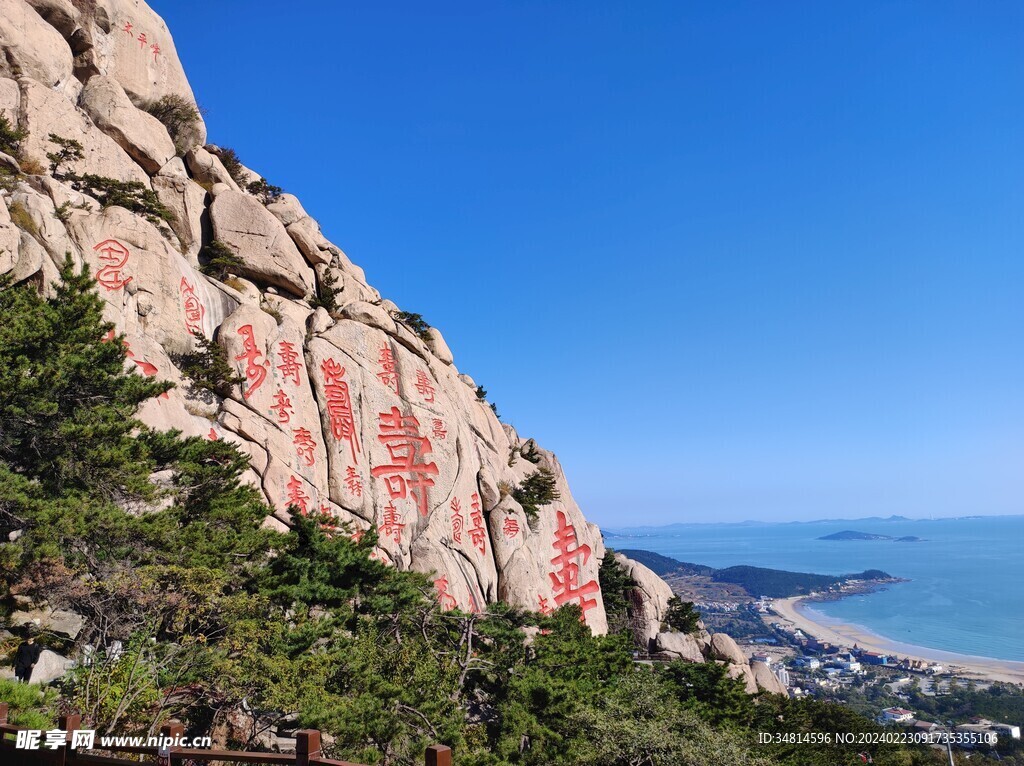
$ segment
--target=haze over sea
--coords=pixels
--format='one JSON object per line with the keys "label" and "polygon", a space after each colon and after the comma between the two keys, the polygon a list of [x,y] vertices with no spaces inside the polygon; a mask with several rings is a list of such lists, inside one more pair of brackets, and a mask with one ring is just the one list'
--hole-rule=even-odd
{"label": "haze over sea", "polygon": [[[850,520],[789,523],[697,524],[605,530],[606,545],[616,549],[632,548],[648,550],[684,561],[722,568],[739,564],[825,574],[845,574],[877,568],[910,581],[893,585],[882,591],[813,605],[813,609],[841,622],[858,625],[892,641],[949,652],[1024,662],[1024,515],[927,520]],[[918,536],[925,541],[910,543],[887,541],[824,541],[818,537],[845,530],[894,536]]]}

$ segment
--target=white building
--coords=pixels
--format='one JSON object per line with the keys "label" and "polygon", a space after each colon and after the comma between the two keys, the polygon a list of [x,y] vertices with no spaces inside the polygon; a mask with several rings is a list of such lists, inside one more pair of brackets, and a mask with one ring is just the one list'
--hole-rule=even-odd
{"label": "white building", "polygon": [[894,722],[899,723],[915,720],[913,711],[897,707],[893,707],[882,710],[879,719],[882,723],[890,723]]}

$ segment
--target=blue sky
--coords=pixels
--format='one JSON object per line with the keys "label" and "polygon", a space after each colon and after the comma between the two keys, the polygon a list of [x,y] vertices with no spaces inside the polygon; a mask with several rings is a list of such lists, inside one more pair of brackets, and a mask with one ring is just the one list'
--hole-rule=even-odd
{"label": "blue sky", "polygon": [[683,521],[780,520],[898,514],[913,516],[1024,513],[1024,305],[1023,6],[1016,2],[537,2],[309,2],[150,0],[167,21],[198,99],[208,110],[210,141],[235,148],[242,160],[299,198],[384,295],[443,330],[461,369],[487,388],[505,420],[558,454],[587,517],[606,526]]}

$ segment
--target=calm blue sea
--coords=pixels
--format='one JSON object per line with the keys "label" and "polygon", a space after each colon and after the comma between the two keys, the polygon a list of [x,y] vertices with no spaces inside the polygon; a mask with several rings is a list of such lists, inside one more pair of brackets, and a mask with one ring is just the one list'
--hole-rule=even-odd
{"label": "calm blue sea", "polygon": [[[1024,516],[929,520],[884,520],[767,524],[701,524],[605,531],[606,544],[614,549],[636,548],[718,568],[745,565],[828,574],[844,574],[876,568],[910,580],[875,593],[814,605],[815,609],[841,621],[855,624],[894,641],[962,654],[1024,661]],[[823,541],[815,538],[847,529],[896,537],[910,535],[925,538],[925,542],[903,543],[887,541]]]}

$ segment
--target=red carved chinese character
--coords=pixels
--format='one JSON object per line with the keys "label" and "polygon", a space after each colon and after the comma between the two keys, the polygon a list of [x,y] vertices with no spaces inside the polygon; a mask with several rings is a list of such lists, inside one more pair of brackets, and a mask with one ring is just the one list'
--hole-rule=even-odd
{"label": "red carved chinese character", "polygon": [[217,433],[215,429],[211,427],[211,428],[208,434],[208,439],[212,441],[217,441],[218,437]]}
{"label": "red carved chinese character", "polygon": [[301,381],[299,372],[301,366],[298,362],[299,354],[296,352],[292,343],[282,340],[279,344],[279,352],[282,362],[278,367],[285,379],[291,378],[295,385],[300,385]]}
{"label": "red carved chinese character", "polygon": [[242,335],[245,339],[243,343],[243,353],[235,357],[235,361],[246,360],[245,376],[248,384],[243,398],[248,399],[262,384],[266,377],[267,371],[265,366],[266,362],[261,363],[257,361],[262,354],[257,348],[252,325],[244,325],[237,330],[237,334]]}
{"label": "red carved chinese character", "polygon": [[370,474],[375,477],[384,477],[385,486],[391,499],[404,498],[410,495],[415,499],[421,515],[426,516],[429,508],[428,490],[435,482],[428,476],[439,474],[435,463],[416,462],[433,450],[427,438],[419,436],[419,421],[414,415],[403,416],[397,407],[392,407],[390,412],[379,413],[379,432],[378,439],[387,449],[393,463],[374,467]]}
{"label": "red carved chinese character", "polygon": [[447,436],[447,431],[444,422],[438,418],[434,418],[432,421],[432,435],[436,438],[444,440]]}
{"label": "red carved chinese character", "polygon": [[158,56],[161,50],[158,44],[154,43],[150,47],[153,57],[153,61],[156,62]]}
{"label": "red carved chinese character", "polygon": [[120,289],[132,281],[132,277],[124,278],[122,272],[129,258],[129,251],[123,244],[113,239],[108,239],[94,246],[94,250],[98,252],[98,259],[105,264],[95,273],[95,278],[105,289],[112,291]]}
{"label": "red carved chinese character", "polygon": [[381,533],[386,537],[391,537],[395,543],[401,543],[401,535],[404,528],[405,524],[401,522],[401,516],[397,509],[393,503],[389,503],[384,509],[383,518],[383,523],[380,528]]}
{"label": "red carved chinese character", "polygon": [[[570,601],[577,601],[583,614],[597,605],[597,600],[585,598],[590,594],[599,592],[599,585],[594,579],[581,586],[579,582],[580,563],[586,564],[591,554],[590,546],[578,544],[576,532],[574,526],[568,523],[564,511],[557,511],[558,526],[552,547],[559,553],[550,562],[557,569],[549,574],[554,594],[555,605],[560,606]],[[581,556],[583,562],[577,563]]]}
{"label": "red carved chinese character", "polygon": [[454,542],[461,543],[462,539],[462,533],[464,526],[464,519],[461,513],[461,504],[458,498],[453,498],[450,505],[452,529],[452,537]]}
{"label": "red carved chinese character", "polygon": [[365,534],[365,530],[356,530],[350,535],[350,539],[352,542],[359,543],[362,539]]}
{"label": "red carved chinese character", "polygon": [[350,390],[348,384],[344,379],[346,370],[330,357],[321,364],[328,415],[331,425],[331,432],[335,439],[343,440],[349,443],[353,462],[357,462],[357,454],[360,450],[356,432]]}
{"label": "red carved chinese character", "polygon": [[520,529],[518,522],[513,516],[506,516],[503,525],[503,532],[507,538],[513,538],[519,533]]}
{"label": "red carved chinese character", "polygon": [[544,615],[548,615],[552,613],[553,609],[548,602],[547,598],[542,596],[538,596],[539,604],[539,612]]}
{"label": "red carved chinese character", "polygon": [[357,497],[361,497],[363,487],[361,478],[354,467],[350,466],[346,469],[345,483],[350,492]]}
{"label": "red carved chinese character", "polygon": [[133,26],[132,22],[126,21],[122,30],[123,31],[134,37],[132,32]]}
{"label": "red carved chinese character", "polygon": [[302,458],[307,466],[313,466],[315,463],[315,455],[316,443],[313,439],[308,429],[300,427],[293,429],[293,445],[295,446],[297,455]]}
{"label": "red carved chinese character", "polygon": [[195,292],[195,286],[189,283],[187,279],[183,276],[180,283],[179,290],[182,297],[185,317],[185,328],[194,335],[204,335],[202,324],[205,313],[205,309]]}
{"label": "red carved chinese character", "polygon": [[310,499],[303,490],[301,481],[297,477],[292,476],[287,485],[288,495],[287,493],[288,506],[296,506],[303,515],[308,514],[308,504]]}
{"label": "red carved chinese character", "polygon": [[429,376],[422,370],[417,370],[415,387],[418,393],[423,397],[425,402],[430,403],[434,402],[435,389],[432,385]]}
{"label": "red carved chinese character", "polygon": [[140,50],[144,48],[148,43],[147,37],[146,33],[140,33],[136,38],[140,44]]}
{"label": "red carved chinese character", "polygon": [[469,601],[470,611],[475,614],[479,614],[481,611],[473,593],[470,593],[469,597]]}
{"label": "red carved chinese character", "polygon": [[283,390],[279,389],[274,396],[275,404],[270,407],[270,410],[277,412],[277,418],[279,423],[283,425],[289,423],[291,414],[293,414],[293,408],[289,398]]}
{"label": "red carved chinese character", "polygon": [[479,550],[481,554],[486,554],[486,542],[487,534],[483,524],[483,520],[479,500],[479,496],[476,492],[471,495],[471,506],[470,517],[473,523],[473,527],[469,531],[470,537],[474,546]]}
{"label": "red carved chinese character", "polygon": [[438,593],[438,602],[442,609],[446,611],[457,608],[457,600],[448,592],[449,583],[446,575],[434,581],[434,585]]}
{"label": "red carved chinese character", "polygon": [[377,375],[383,384],[392,390],[395,394],[399,394],[399,383],[396,364],[392,349],[385,343],[381,348],[378,360],[382,370]]}

